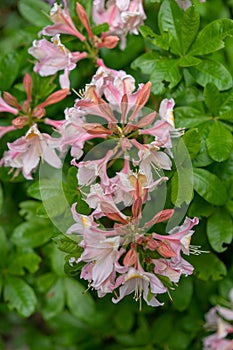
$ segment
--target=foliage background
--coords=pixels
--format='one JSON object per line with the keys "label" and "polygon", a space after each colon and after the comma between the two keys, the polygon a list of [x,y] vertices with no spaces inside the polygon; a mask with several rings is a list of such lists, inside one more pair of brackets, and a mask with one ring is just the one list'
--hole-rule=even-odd
{"label": "foliage background", "polygon": [[[190,256],[189,260],[195,267],[194,276],[182,279],[177,289],[171,292],[173,303],[168,297],[164,297],[165,307],[151,309],[144,304],[142,312],[130,296],[114,306],[109,296],[99,300],[92,291],[83,294],[86,287],[66,262],[64,271],[65,257],[76,249],[69,240],[64,238],[47,216],[42,204],[37,178],[32,182],[25,182],[21,175],[12,181],[7,169],[0,167],[0,288],[1,292],[0,315],[0,349],[60,350],[118,349],[145,350],[149,349],[180,350],[202,348],[202,339],[206,334],[204,328],[204,315],[215,303],[224,303],[233,284],[232,250],[233,182],[232,132],[233,126],[233,93],[232,84],[233,62],[233,26],[232,21],[233,1],[210,0],[203,4],[193,0],[195,6],[183,13],[173,0],[145,0],[147,19],[140,31],[142,35],[129,37],[125,51],[102,49],[101,56],[108,67],[124,70],[133,75],[138,82],[151,81],[153,85],[150,107],[156,109],[162,98],[174,98],[176,102],[175,121],[177,127],[187,127],[183,138],[193,163],[193,178],[194,192],[189,192],[190,185],[185,174],[185,161],[181,160],[180,169],[173,172],[168,185],[172,203],[179,207],[190,202],[188,213],[190,217],[199,216],[200,222],[192,241],[211,253],[198,256]],[[48,13],[50,6],[38,0],[7,1],[0,3],[1,20],[0,45],[0,91],[8,91],[23,100],[22,80],[24,73],[33,71],[33,59],[27,52],[40,29],[50,22],[40,9]],[[85,60],[78,63],[78,67],[71,74],[71,85],[77,90],[84,87],[90,80],[96,68],[93,62]],[[33,80],[38,98],[43,99],[55,88],[58,80],[37,77],[34,73]],[[72,168],[64,179],[63,189],[70,203],[80,199],[76,188],[75,173]],[[63,101],[47,109],[47,117],[62,119],[64,108],[73,105],[73,93]],[[4,136],[0,141],[1,155],[6,147],[6,142],[12,141],[24,132],[18,131]],[[53,182],[45,189],[54,202],[57,198],[56,187]],[[0,119],[1,125],[8,125],[6,115],[1,114]],[[81,1],[90,14],[91,1]],[[179,180],[182,185],[181,197],[176,197]],[[54,217],[64,210],[58,206],[54,210]],[[74,1],[70,1],[70,8],[74,16]],[[82,207],[84,213],[88,208]]]}

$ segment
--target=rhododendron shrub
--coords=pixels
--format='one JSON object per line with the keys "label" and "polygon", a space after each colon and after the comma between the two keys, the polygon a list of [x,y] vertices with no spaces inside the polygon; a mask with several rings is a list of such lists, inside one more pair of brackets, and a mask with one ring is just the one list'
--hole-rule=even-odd
{"label": "rhododendron shrub", "polygon": [[219,0],[211,1],[146,0],[112,1],[47,1],[19,0],[11,9],[5,0],[0,7],[5,16],[2,22],[0,49],[0,243],[1,337],[0,348],[87,349],[232,349],[232,286],[233,276],[232,253],[232,146],[232,38],[233,34],[232,5]]}

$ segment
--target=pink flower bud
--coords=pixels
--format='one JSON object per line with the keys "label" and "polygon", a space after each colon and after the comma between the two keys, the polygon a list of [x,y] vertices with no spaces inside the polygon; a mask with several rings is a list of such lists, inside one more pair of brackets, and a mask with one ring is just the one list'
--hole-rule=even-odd
{"label": "pink flower bud", "polygon": [[85,10],[81,4],[77,2],[76,5],[76,11],[79,18],[81,22],[87,31],[89,38],[92,38],[93,36],[93,34],[90,25],[89,19]]}
{"label": "pink flower bud", "polygon": [[101,41],[97,44],[97,48],[106,47],[104,48],[112,49],[116,47],[119,41],[119,37],[111,35],[107,35],[107,36],[102,33],[101,37]]}

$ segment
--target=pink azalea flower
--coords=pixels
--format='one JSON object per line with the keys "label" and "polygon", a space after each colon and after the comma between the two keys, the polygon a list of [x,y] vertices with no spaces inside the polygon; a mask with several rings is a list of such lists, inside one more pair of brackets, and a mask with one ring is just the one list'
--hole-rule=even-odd
{"label": "pink azalea flower", "polygon": [[1,138],[7,133],[11,131],[17,129],[12,125],[8,126],[0,126],[0,138]]}
{"label": "pink azalea flower", "polygon": [[38,61],[34,67],[34,71],[38,73],[42,76],[47,76],[52,75],[56,73],[61,70],[64,70],[64,74],[60,75],[60,84],[62,88],[69,88],[69,72],[75,68],[78,61],[82,59],[87,57],[86,52],[78,53],[80,52],[71,52],[60,42],[60,38],[59,33],[52,38],[52,43],[44,39],[37,41],[36,39],[33,43],[33,47],[29,48],[28,52],[34,57],[38,60]]}
{"label": "pink azalea flower", "polygon": [[105,0],[94,0],[93,4],[92,15],[93,20],[97,25],[105,22],[109,24],[109,34],[113,34],[119,36],[121,40],[121,49],[124,49],[126,45],[126,36],[128,33],[133,34],[138,34],[138,27],[143,24],[143,22],[146,18],[146,17],[141,0],[131,0],[123,1],[121,0],[107,1],[106,8],[105,7]]}
{"label": "pink azalea flower", "polygon": [[126,296],[134,292],[134,299],[140,302],[140,309],[141,307],[141,298],[143,298],[148,305],[153,306],[160,306],[164,304],[160,302],[156,298],[157,294],[165,293],[167,290],[162,283],[154,274],[144,271],[140,265],[139,265],[137,269],[133,267],[130,267],[127,273],[119,277],[116,283],[121,285],[119,289],[120,294],[118,298],[114,298],[111,300],[115,303],[117,303],[121,300]]}
{"label": "pink azalea flower", "polygon": [[21,170],[23,174],[26,179],[32,179],[32,173],[38,166],[40,158],[55,168],[59,168],[62,164],[60,159],[56,153],[54,149],[57,141],[47,134],[41,133],[38,129],[35,123],[28,131],[26,135],[18,139],[12,143],[7,143],[9,150],[5,152],[3,157],[2,162],[5,166],[17,169],[16,174]]}
{"label": "pink azalea flower", "polygon": [[0,97],[0,112],[6,112],[16,115],[18,114],[18,110],[17,109],[12,107],[8,104],[6,102],[3,98]]}
{"label": "pink azalea flower", "polygon": [[44,35],[53,36],[57,34],[68,34],[76,36],[79,40],[84,41],[85,37],[78,31],[73,22],[69,13],[68,4],[67,5],[67,0],[63,0],[64,5],[64,9],[63,10],[61,6],[56,3],[55,3],[50,12],[50,18],[51,20],[54,24],[46,27],[39,33]]}
{"label": "pink azalea flower", "polygon": [[194,232],[195,231],[191,230],[193,226],[198,224],[199,220],[196,217],[192,219],[191,219],[187,217],[186,218],[182,226],[178,226],[169,231],[169,235],[160,235],[156,233],[153,233],[153,238],[156,239],[160,240],[163,242],[167,243],[168,245],[175,254],[177,256],[179,256],[181,250],[184,254],[189,255],[190,253],[190,243],[191,237]]}

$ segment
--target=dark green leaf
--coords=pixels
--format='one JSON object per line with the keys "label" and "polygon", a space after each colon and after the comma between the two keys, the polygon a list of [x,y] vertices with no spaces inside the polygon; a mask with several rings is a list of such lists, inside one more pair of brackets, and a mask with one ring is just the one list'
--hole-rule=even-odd
{"label": "dark green leaf", "polygon": [[199,133],[201,140],[200,150],[193,162],[193,165],[196,167],[201,167],[206,166],[212,163],[213,163],[213,161],[210,157],[207,150],[206,141],[207,136],[208,138],[209,131],[211,127],[211,123],[207,122],[206,123],[200,124],[198,127]]}
{"label": "dark green leaf", "polygon": [[172,189],[171,194],[171,198],[172,202],[176,207],[180,207],[184,202],[188,204],[190,203],[193,195],[193,186],[192,169],[180,168],[178,173],[176,171],[172,178],[171,183]]}
{"label": "dark green leaf", "polygon": [[20,55],[16,52],[10,52],[4,56],[0,57],[0,90],[8,90],[11,86],[17,77],[20,65]]}
{"label": "dark green leaf", "polygon": [[0,184],[0,216],[2,214],[3,206],[3,193],[1,183]]}
{"label": "dark green leaf", "polygon": [[27,252],[25,253],[17,254],[9,264],[8,266],[8,270],[10,274],[19,275],[23,275],[26,273],[25,269],[31,273],[35,273],[39,268],[39,265],[41,261],[41,259],[38,255],[34,253]]}
{"label": "dark green leaf", "polygon": [[215,116],[218,114],[221,103],[220,94],[216,86],[212,83],[208,83],[205,87],[204,90],[204,100],[206,105],[211,113]]}
{"label": "dark green leaf", "polygon": [[5,260],[7,253],[8,248],[7,245],[7,240],[5,232],[2,226],[0,226],[0,258],[1,256],[0,262],[0,266],[2,266],[6,265],[6,261]]}
{"label": "dark green leaf", "polygon": [[89,321],[89,323],[92,318],[95,310],[95,305],[93,300],[91,296],[86,292],[85,294],[85,289],[81,283],[73,279],[67,278],[66,277],[64,281],[65,283],[65,289],[67,301],[67,305],[71,313],[78,318],[82,320]]}
{"label": "dark green leaf", "polygon": [[194,168],[194,188],[198,194],[202,197],[208,202],[215,205],[222,205],[226,202],[227,198],[227,192],[225,187],[222,181],[215,175],[208,171],[204,169],[202,169]]}
{"label": "dark green leaf", "polygon": [[189,278],[183,277],[179,282],[178,286],[175,290],[170,292],[172,297],[173,303],[174,308],[180,311],[183,311],[187,309],[191,301],[192,296],[193,292],[193,283],[191,278]]}
{"label": "dark green leaf", "polygon": [[221,122],[215,121],[217,122],[214,122],[211,128],[208,136],[206,140],[207,149],[209,154],[212,159],[218,162],[221,162],[226,160],[230,157],[233,147],[233,138],[231,133]]}
{"label": "dark green leaf", "polygon": [[202,55],[210,53],[218,50],[224,47],[224,39],[228,36],[233,36],[233,20],[226,18],[213,21],[206,26],[201,31],[198,35],[196,40],[191,48],[190,53],[196,55]]}
{"label": "dark green leaf", "polygon": [[40,1],[39,2],[32,0],[20,0],[18,4],[19,11],[22,16],[29,22],[34,25],[39,27],[43,27],[47,25],[51,24],[51,22],[45,14],[49,13],[50,7],[49,5]]}
{"label": "dark green leaf", "polygon": [[4,299],[8,306],[11,310],[16,309],[19,314],[25,317],[29,317],[36,309],[37,304],[37,300],[34,292],[32,288],[22,279],[18,277],[11,276],[7,276],[5,280],[4,295]]}
{"label": "dark green leaf", "polygon": [[184,106],[186,107],[179,107],[175,108],[174,112],[175,118],[175,123],[176,127],[185,127],[189,128],[194,127],[203,123],[210,120],[211,118],[207,116],[202,112],[192,107]]}
{"label": "dark green leaf", "polygon": [[196,194],[194,198],[194,199],[190,205],[189,210],[189,216],[192,217],[196,216],[200,218],[203,217],[208,217],[212,214],[215,209],[215,207],[210,204],[203,199],[203,198]]}
{"label": "dark green leaf", "polygon": [[213,281],[217,281],[221,280],[225,275],[226,277],[227,272],[226,268],[224,264],[218,257],[211,253],[202,253],[201,255],[197,256],[189,256],[188,260],[194,267],[194,274],[200,279],[206,281],[212,280]]}
{"label": "dark green leaf", "polygon": [[20,246],[24,246],[34,248],[42,245],[50,240],[53,235],[53,226],[51,225],[49,220],[43,219],[36,219],[33,221],[25,222],[16,227],[14,231],[12,236],[12,240],[16,245]]}
{"label": "dark green leaf", "polygon": [[232,78],[230,72],[226,69],[224,65],[218,61],[207,60],[203,60],[201,63],[196,66],[194,66],[190,68],[190,72],[193,77],[197,83],[204,87],[207,83],[211,83],[215,84],[218,89],[221,90],[226,90],[232,87]]}
{"label": "dark green leaf", "polygon": [[183,12],[180,7],[179,7],[175,1],[165,0],[162,3],[159,11],[158,20],[159,28],[161,33],[165,32],[169,32],[172,34],[173,38],[171,45],[172,48],[174,53],[181,53],[181,46],[180,41],[181,37],[181,33],[180,29],[182,25]]}
{"label": "dark green leaf", "polygon": [[196,10],[194,6],[190,6],[183,14],[183,17],[181,31],[181,43],[182,53],[184,54],[187,52],[196,36],[199,28],[200,20],[200,16],[197,10]]}
{"label": "dark green leaf", "polygon": [[61,313],[64,307],[65,301],[64,284],[64,280],[60,277],[48,291],[44,297],[41,310],[43,317],[47,320],[58,315],[60,313]]}
{"label": "dark green leaf", "polygon": [[214,250],[218,252],[222,252],[226,250],[228,248],[223,245],[225,244],[229,244],[232,242],[233,234],[233,229],[232,220],[231,216],[227,213],[225,209],[220,209],[219,207],[213,214],[213,215],[208,218],[207,225],[207,234],[210,244]]}

